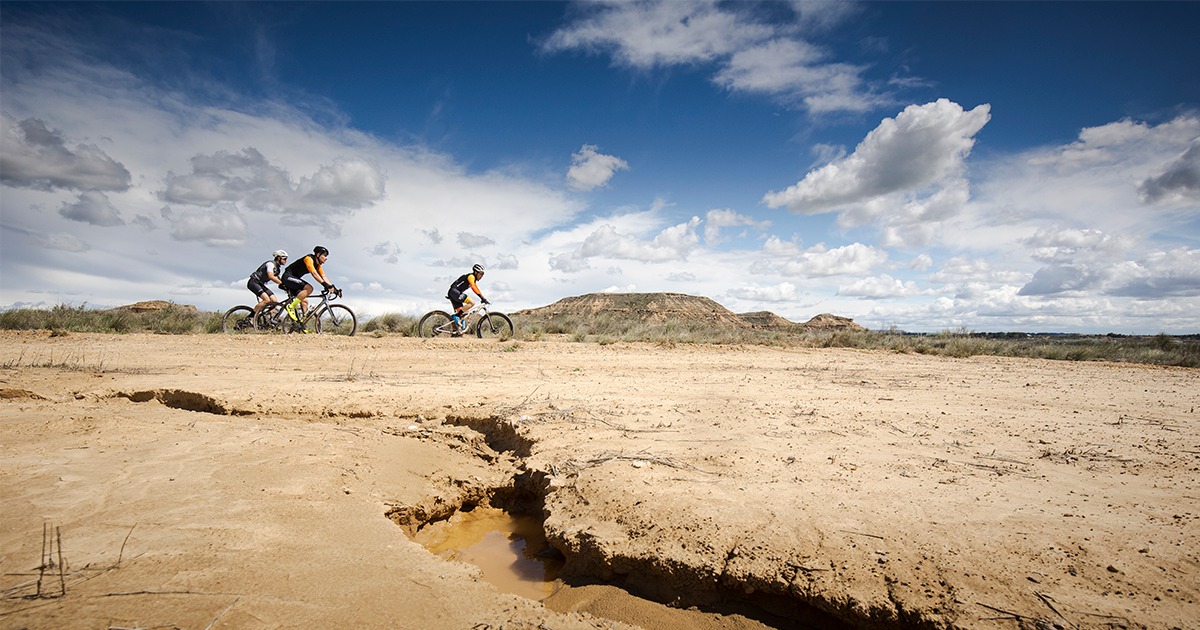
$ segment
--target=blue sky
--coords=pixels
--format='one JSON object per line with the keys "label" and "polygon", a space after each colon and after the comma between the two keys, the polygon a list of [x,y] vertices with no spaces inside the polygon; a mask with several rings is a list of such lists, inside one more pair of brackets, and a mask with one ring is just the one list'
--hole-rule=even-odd
{"label": "blue sky", "polygon": [[483,291],[502,311],[541,306],[569,296],[605,291],[673,291],[710,297],[736,312],[768,310],[797,321],[832,312],[874,329],[1185,334],[1200,333],[1200,2],[670,2],[0,3],[0,308],[85,304],[100,307],[161,298],[214,311],[251,300],[244,278],[277,247],[297,257],[321,243],[333,252],[326,269],[359,313],[419,313],[444,306],[446,285],[477,261],[489,267]]}

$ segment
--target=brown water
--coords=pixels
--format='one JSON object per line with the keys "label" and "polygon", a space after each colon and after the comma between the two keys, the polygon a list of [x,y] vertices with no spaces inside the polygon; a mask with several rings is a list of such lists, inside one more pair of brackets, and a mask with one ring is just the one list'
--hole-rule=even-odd
{"label": "brown water", "polygon": [[469,563],[480,568],[484,579],[501,591],[540,601],[552,593],[557,574],[562,565],[562,558],[551,549],[545,539],[541,522],[534,517],[515,516],[498,509],[481,507],[468,512],[458,512],[450,519],[424,527],[416,536],[415,540],[437,555],[445,558]]}

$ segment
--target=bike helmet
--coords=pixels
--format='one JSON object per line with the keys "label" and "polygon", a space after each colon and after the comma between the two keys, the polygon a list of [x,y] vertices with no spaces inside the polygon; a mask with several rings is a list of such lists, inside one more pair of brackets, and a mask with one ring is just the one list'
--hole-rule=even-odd
{"label": "bike helmet", "polygon": [[329,255],[329,250],[322,246],[316,246],[313,251],[314,255],[322,255],[320,254]]}
{"label": "bike helmet", "polygon": [[472,272],[475,274],[481,274],[485,272],[484,267],[480,264],[475,264],[472,268]]}
{"label": "bike helmet", "polygon": [[281,258],[279,257],[288,258],[288,253],[284,250],[280,249],[273,252],[273,257],[276,258]]}

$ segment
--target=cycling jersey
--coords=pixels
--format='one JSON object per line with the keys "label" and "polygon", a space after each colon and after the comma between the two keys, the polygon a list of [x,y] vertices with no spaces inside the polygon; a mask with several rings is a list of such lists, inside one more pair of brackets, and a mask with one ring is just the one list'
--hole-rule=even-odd
{"label": "cycling jersey", "polygon": [[314,278],[319,274],[324,277],[323,270],[321,264],[317,262],[315,254],[308,254],[288,265],[284,272],[286,276],[291,276],[298,279],[303,277],[304,275],[313,274]]}
{"label": "cycling jersey", "polygon": [[469,288],[482,298],[482,294],[478,287],[475,276],[472,272],[459,277],[450,286],[446,297],[451,301],[452,305],[456,311],[461,310],[465,303],[466,293]]}
{"label": "cycling jersey", "polygon": [[269,260],[260,265],[255,272],[251,274],[250,279],[254,280],[261,284],[266,285],[272,275],[277,278],[280,278],[281,266],[273,260]]}
{"label": "cycling jersey", "polygon": [[321,264],[316,259],[316,255],[309,254],[289,264],[284,271],[282,278],[282,284],[291,296],[303,291],[308,284],[302,277],[311,274],[315,277],[325,277]]}
{"label": "cycling jersey", "polygon": [[464,294],[468,288],[472,290],[478,295],[482,296],[477,284],[474,274],[470,273],[461,276],[450,285],[450,293]]}

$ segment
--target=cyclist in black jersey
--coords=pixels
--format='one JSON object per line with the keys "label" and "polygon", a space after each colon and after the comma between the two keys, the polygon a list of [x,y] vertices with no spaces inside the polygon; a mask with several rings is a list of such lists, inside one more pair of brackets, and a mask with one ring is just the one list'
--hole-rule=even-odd
{"label": "cyclist in black jersey", "polygon": [[263,307],[270,303],[277,301],[273,292],[268,286],[268,282],[272,282],[282,286],[281,271],[288,258],[287,252],[283,250],[277,250],[272,253],[273,258],[260,265],[250,276],[247,283],[247,288],[260,300],[253,309],[253,316],[257,317]]}
{"label": "cyclist in black jersey", "polygon": [[477,283],[484,275],[484,267],[480,264],[475,264],[470,273],[461,276],[451,283],[446,297],[450,300],[454,308],[453,319],[457,329],[455,336],[462,335],[463,325],[461,317],[472,305],[471,297],[467,294],[468,289],[478,295],[484,304],[490,303],[482,294]]}

